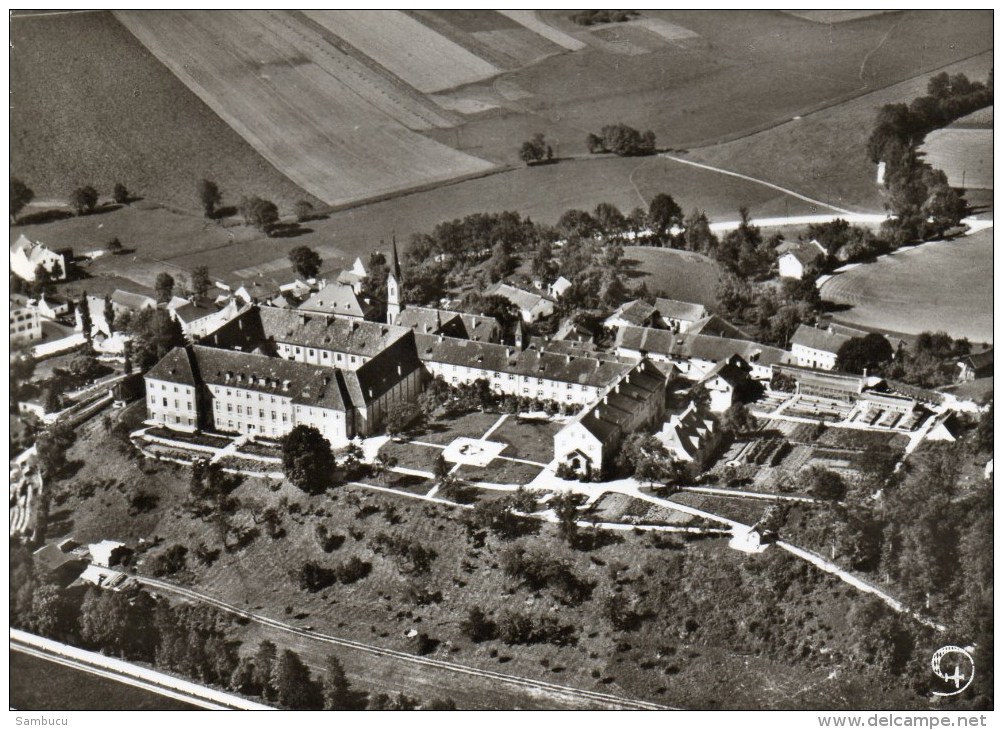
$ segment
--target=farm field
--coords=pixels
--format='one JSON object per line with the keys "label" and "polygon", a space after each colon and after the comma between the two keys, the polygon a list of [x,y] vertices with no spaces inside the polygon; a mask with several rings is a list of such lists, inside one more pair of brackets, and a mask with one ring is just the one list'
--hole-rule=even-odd
{"label": "farm field", "polygon": [[[693,151],[690,157],[701,162],[733,171],[755,176],[829,202],[864,212],[880,212],[883,207],[882,190],[875,180],[876,167],[868,158],[866,144],[878,110],[883,104],[908,102],[925,93],[930,73],[816,112],[733,142]],[[990,52],[943,69],[951,74],[964,73],[970,78],[986,79],[994,58]]]}
{"label": "farm field", "polygon": [[835,23],[848,22],[886,13],[897,12],[889,10],[849,10],[827,9],[825,10],[784,10],[787,14],[797,17],[819,23]]}
{"label": "farm field", "polygon": [[932,166],[945,172],[951,186],[967,189],[993,190],[993,107],[989,106],[959,119],[946,128],[935,130],[929,134],[920,149],[926,159]]}
{"label": "farm field", "polygon": [[134,194],[189,210],[198,208],[194,183],[204,176],[213,178],[225,190],[270,197],[282,206],[302,199],[320,203],[265,160],[139,43],[109,12],[12,19],[10,26],[10,169],[33,189],[39,200],[64,198],[76,187],[88,183],[107,196],[116,182],[122,182]]}
{"label": "farm field", "polygon": [[[459,139],[441,130],[429,132],[438,139],[483,158],[515,164],[519,143],[535,130],[557,139],[561,155],[585,153],[585,134],[614,121],[654,131],[662,148],[695,148],[741,137],[900,81],[926,68],[931,70],[992,48],[991,24],[979,13],[914,11],[863,18],[851,23],[821,24],[777,12],[647,10],[639,22],[587,29],[570,22],[567,11],[540,11],[533,18],[586,45],[582,49],[553,56],[495,79],[495,84],[520,91],[519,98],[508,100],[496,92],[500,109],[476,115],[460,128]],[[602,39],[610,33],[623,34],[634,50]],[[777,93],[775,80],[783,78],[784,93]],[[468,87],[484,94],[484,83]]]}
{"label": "farm field", "polygon": [[[411,129],[449,123],[409,104],[410,99],[390,97],[397,107],[391,111],[375,99],[388,94],[385,78],[366,69],[297,16],[282,12],[249,11],[245,12],[119,11],[116,16],[166,65],[260,153],[302,187],[329,204],[343,204],[489,170],[492,164],[441,145]],[[406,126],[400,121],[405,114],[415,118]]]}
{"label": "farm field", "polygon": [[850,305],[850,310],[836,313],[835,318],[846,323],[911,334],[927,331],[944,331],[954,337],[966,337],[974,342],[993,342],[993,228],[988,229],[951,241],[927,243],[910,249],[903,249],[892,255],[832,277],[821,288],[822,298],[836,303]]}
{"label": "farm field", "polygon": [[637,285],[643,280],[651,292],[664,291],[669,297],[710,306],[716,303],[715,291],[721,272],[717,263],[703,255],[692,252],[670,249],[646,247],[625,247],[623,260],[628,270],[632,284]]}
{"label": "farm field", "polygon": [[421,92],[432,92],[488,78],[498,74],[501,70],[400,11],[388,10],[305,10],[305,15],[340,37]]}

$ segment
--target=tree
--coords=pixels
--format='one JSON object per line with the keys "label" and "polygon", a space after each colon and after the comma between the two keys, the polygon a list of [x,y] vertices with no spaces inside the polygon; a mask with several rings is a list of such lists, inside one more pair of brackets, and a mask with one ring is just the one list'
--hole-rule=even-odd
{"label": "tree", "polygon": [[104,306],[103,313],[110,332],[114,332],[115,310],[111,300],[110,294],[106,294],[104,301]]}
{"label": "tree", "polygon": [[325,676],[322,689],[324,710],[338,710],[351,709],[354,704],[349,682],[345,673],[343,666],[338,658],[334,655],[328,655],[325,664]]}
{"label": "tree", "polygon": [[529,165],[545,160],[550,161],[553,157],[553,152],[551,147],[546,141],[543,133],[537,133],[529,140],[522,144],[519,154],[522,161]]}
{"label": "tree", "polygon": [[71,203],[79,216],[92,213],[95,209],[97,205],[99,197],[97,192],[92,186],[84,186],[74,190],[71,196]]}
{"label": "tree", "polygon": [[77,310],[80,316],[81,328],[82,333],[89,343],[92,337],[92,331],[93,325],[86,291],[82,293],[81,298],[77,304]]}
{"label": "tree", "polygon": [[238,209],[247,225],[251,225],[267,234],[273,225],[279,221],[278,207],[272,202],[255,196],[245,197],[240,200]]}
{"label": "tree", "polygon": [[421,413],[417,405],[409,402],[399,404],[388,412],[385,423],[387,434],[391,436],[396,436],[405,432],[408,426],[420,417]]}
{"label": "tree", "polygon": [[113,190],[113,199],[117,204],[124,205],[128,204],[130,200],[130,195],[128,190],[124,184],[120,183],[115,183]]}
{"label": "tree", "polygon": [[461,621],[460,625],[460,629],[473,643],[478,643],[496,638],[497,634],[497,626],[479,606],[474,606],[468,610],[466,618]]}
{"label": "tree", "polygon": [[892,359],[894,352],[887,338],[877,333],[872,333],[862,337],[852,338],[839,347],[837,354],[837,367],[842,370],[854,373],[862,373],[865,369],[874,370]]}
{"label": "tree", "polygon": [[207,266],[202,265],[197,267],[192,271],[191,280],[191,288],[196,299],[201,300],[206,298],[210,289],[214,285]]}
{"label": "tree", "polygon": [[558,528],[561,535],[570,545],[577,535],[578,509],[581,503],[580,497],[572,492],[565,492],[551,499],[549,505],[553,509],[558,520]]}
{"label": "tree", "polygon": [[270,679],[270,683],[275,695],[276,701],[287,708],[308,710],[317,709],[321,706],[321,691],[311,676],[309,669],[296,652],[286,649],[277,658],[272,668]]}
{"label": "tree", "polygon": [[294,203],[294,211],[297,221],[301,223],[311,220],[314,214],[314,207],[309,201],[301,200]]}
{"label": "tree", "polygon": [[818,467],[812,467],[809,471],[807,477],[810,484],[809,491],[811,495],[821,499],[836,501],[842,500],[846,496],[847,488],[846,484],[842,477],[834,471]]}
{"label": "tree", "polygon": [[74,633],[74,623],[72,613],[72,605],[60,588],[51,584],[43,584],[34,591],[30,612],[30,627],[33,632],[52,639],[63,640]]}
{"label": "tree", "polygon": [[435,480],[441,482],[448,475],[451,467],[444,457],[441,451],[436,454],[433,464],[433,473]]}
{"label": "tree", "polygon": [[113,255],[117,255],[121,253],[123,249],[123,245],[117,237],[113,237],[106,245],[106,249],[109,253]]}
{"label": "tree", "polygon": [[383,454],[379,454],[374,461],[372,465],[372,470],[375,477],[382,482],[386,483],[392,470],[398,465],[398,460],[394,457]]}
{"label": "tree", "polygon": [[174,278],[168,272],[160,272],[157,276],[155,282],[155,290],[158,302],[168,302],[172,297],[175,284]]}
{"label": "tree", "polygon": [[20,213],[34,197],[34,191],[23,183],[19,178],[11,177],[9,192],[10,206],[9,211],[11,223],[17,223],[17,217]]}
{"label": "tree", "polygon": [[741,403],[734,403],[720,416],[720,422],[721,430],[733,437],[749,431],[755,428],[756,424],[747,407]]}
{"label": "tree", "polygon": [[664,193],[659,193],[650,201],[648,213],[648,219],[651,229],[657,236],[662,237],[666,235],[673,226],[681,226],[683,219],[683,212],[681,208],[671,195]]}
{"label": "tree", "polygon": [[306,279],[315,278],[320,271],[322,260],[319,254],[314,250],[306,246],[297,246],[289,251],[288,258],[297,274]]}
{"label": "tree", "polygon": [[197,186],[197,195],[204,212],[205,218],[213,218],[216,213],[216,207],[222,202],[222,196],[218,186],[216,183],[207,179],[202,179]]}
{"label": "tree", "polygon": [[330,443],[314,426],[298,425],[282,438],[281,443],[283,469],[287,479],[302,490],[312,494],[321,494],[331,482],[331,478],[335,468],[335,462]]}

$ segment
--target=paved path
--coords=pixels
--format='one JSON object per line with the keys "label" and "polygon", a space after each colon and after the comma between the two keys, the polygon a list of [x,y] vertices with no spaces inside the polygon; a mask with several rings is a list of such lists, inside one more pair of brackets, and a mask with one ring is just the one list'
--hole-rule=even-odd
{"label": "paved path", "polygon": [[226,709],[271,710],[275,708],[150,669],[14,629],[10,629],[10,649],[130,685],[207,709],[222,710]]}
{"label": "paved path", "polygon": [[557,697],[579,701],[594,709],[627,709],[650,710],[679,709],[641,700],[636,700],[598,692],[468,666],[448,661],[423,657],[301,628],[245,610],[205,594],[156,579],[136,576],[138,581],[152,588],[211,605],[219,609],[257,623],[324,643],[345,647],[381,657],[455,673],[485,678],[494,682]]}

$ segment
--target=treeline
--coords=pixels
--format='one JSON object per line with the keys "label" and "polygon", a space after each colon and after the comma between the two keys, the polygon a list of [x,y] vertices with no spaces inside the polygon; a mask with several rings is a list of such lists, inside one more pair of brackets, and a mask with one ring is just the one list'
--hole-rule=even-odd
{"label": "treeline", "polygon": [[874,163],[885,162],[885,183],[890,195],[889,207],[896,217],[886,222],[884,227],[891,242],[898,245],[939,235],[960,221],[967,209],[963,196],[949,186],[946,175],[918,158],[917,147],[928,133],[976,110],[993,103],[992,78],[991,71],[988,84],[970,80],[963,74],[949,75],[945,71],[929,80],[927,95],[919,97],[908,105],[903,103],[886,105],[880,110],[868,143],[868,153]]}
{"label": "treeline", "polygon": [[586,138],[586,144],[590,153],[598,153],[602,152],[613,153],[621,157],[649,155],[656,153],[656,136],[650,129],[642,133],[638,130],[621,123],[603,126],[598,134],[589,133]]}
{"label": "treeline", "polygon": [[944,332],[922,332],[909,346],[902,345],[895,351],[885,336],[873,334],[851,339],[842,345],[837,353],[837,368],[849,372],[862,373],[865,368],[872,374],[879,374],[887,378],[924,388],[933,388],[954,383],[957,373],[957,361],[972,352],[971,344],[966,338],[954,339]]}
{"label": "treeline", "polygon": [[339,658],[328,655],[322,677],[317,677],[294,650],[279,650],[271,641],[263,640],[253,652],[246,651],[240,641],[233,638],[237,627],[234,617],[208,605],[174,604],[138,589],[119,591],[95,588],[83,590],[61,588],[35,573],[30,551],[12,539],[10,546],[10,624],[38,635],[185,676],[197,682],[254,697],[288,709],[327,710],[367,709],[456,709],[451,699],[422,700],[402,694],[392,697],[382,694],[372,695],[352,689]]}

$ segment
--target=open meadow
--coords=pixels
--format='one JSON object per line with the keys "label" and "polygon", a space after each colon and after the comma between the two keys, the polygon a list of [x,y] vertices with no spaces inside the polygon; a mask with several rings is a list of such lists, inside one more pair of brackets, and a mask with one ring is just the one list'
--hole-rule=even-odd
{"label": "open meadow", "polygon": [[623,261],[631,284],[638,285],[643,281],[651,292],[662,291],[670,298],[712,306],[717,303],[716,288],[721,275],[721,268],[715,261],[698,253],[672,249],[633,246],[624,248]]}
{"label": "open meadow", "polygon": [[320,203],[273,167],[138,42],[109,12],[13,18],[10,23],[10,172],[25,181],[41,200],[64,199],[78,186],[90,184],[107,196],[118,181],[136,195],[193,211],[199,207],[195,186],[202,177],[211,177],[226,191],[270,197],[282,206],[300,199]]}
{"label": "open meadow", "polygon": [[[866,145],[880,106],[892,103],[908,103],[925,93],[930,73],[812,113],[759,133],[728,143],[692,151],[690,156],[698,161],[732,171],[748,174],[822,200],[862,212],[880,212],[883,208],[882,188],[876,181],[877,168],[867,156]],[[989,52],[942,69],[952,74],[963,73],[974,79],[984,80],[992,66],[994,56]]]}
{"label": "open meadow", "polygon": [[829,279],[820,287],[823,299],[851,308],[835,313],[834,320],[888,331],[915,334],[926,331],[944,331],[953,337],[966,337],[973,342],[993,343],[993,228],[949,241],[927,243],[911,248],[904,248],[873,263],[863,264]]}
{"label": "open meadow", "polygon": [[[174,73],[270,162],[303,188],[330,204],[341,204],[486,171],[493,165],[421,136],[370,99],[388,93],[382,78],[370,72],[360,93],[357,76],[365,70],[297,16],[280,11],[219,11],[208,13],[173,11],[117,11],[116,16]],[[449,123],[427,115],[411,123],[411,127]]]}
{"label": "open meadow", "polygon": [[966,189],[993,190],[993,107],[989,106],[959,119],[946,128],[935,130],[929,134],[920,149],[926,161],[934,167],[945,172],[951,186]]}

